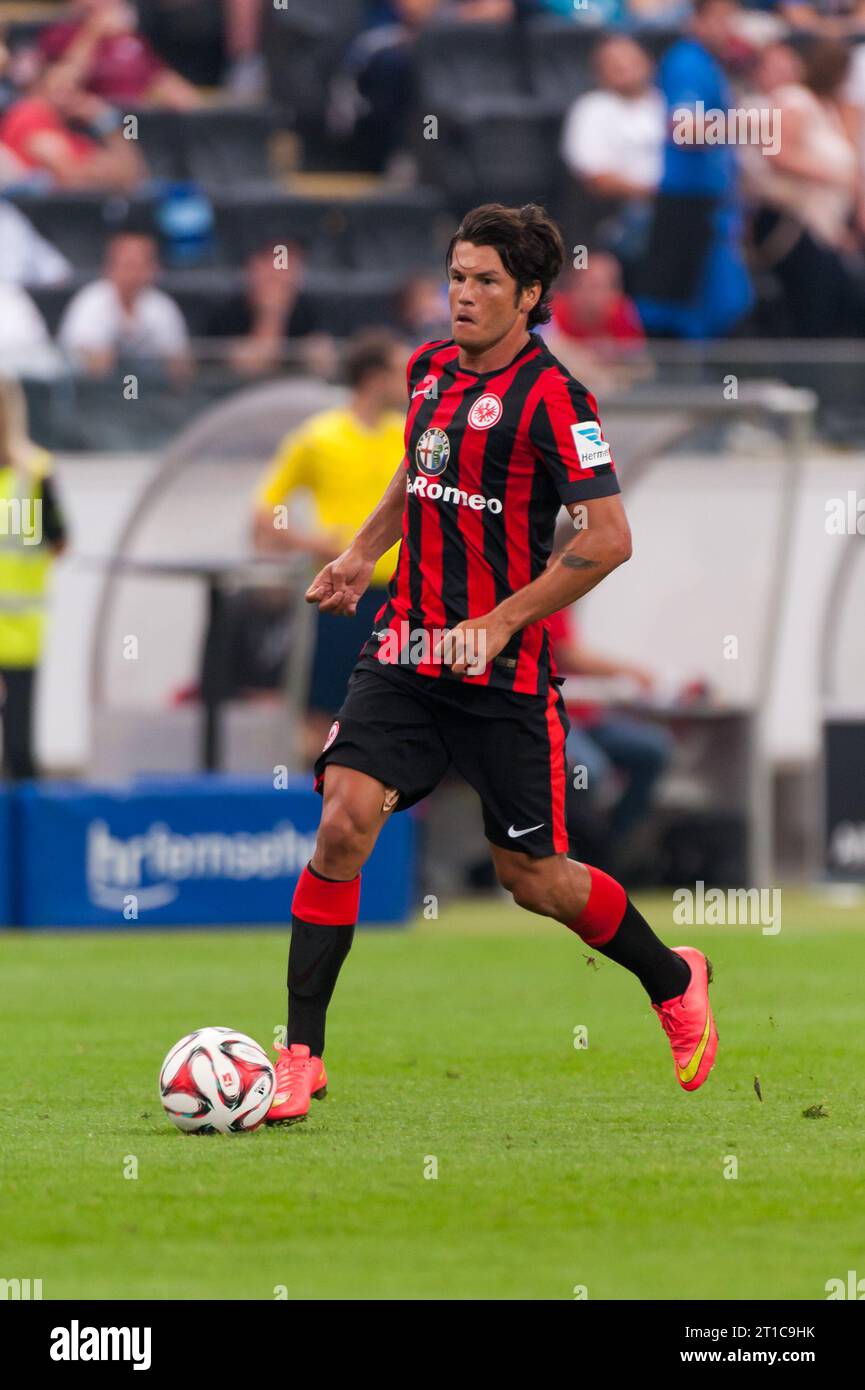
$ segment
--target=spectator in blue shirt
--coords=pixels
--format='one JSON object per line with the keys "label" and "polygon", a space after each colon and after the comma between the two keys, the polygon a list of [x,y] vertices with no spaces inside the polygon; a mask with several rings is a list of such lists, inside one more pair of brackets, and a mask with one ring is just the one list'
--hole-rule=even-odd
{"label": "spectator in blue shirt", "polygon": [[706,138],[711,112],[729,112],[736,105],[722,63],[731,43],[738,7],[737,0],[696,0],[688,34],[670,48],[659,65],[657,82],[666,103],[668,125],[663,168],[638,300],[640,314],[649,334],[697,339],[722,336],[732,330],[749,309],[752,297],[742,249],[742,207],[735,145]]}

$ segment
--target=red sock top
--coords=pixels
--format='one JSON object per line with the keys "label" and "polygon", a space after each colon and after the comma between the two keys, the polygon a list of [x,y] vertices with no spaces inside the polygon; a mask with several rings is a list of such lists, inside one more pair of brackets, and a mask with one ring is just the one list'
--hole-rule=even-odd
{"label": "red sock top", "polygon": [[582,913],[569,928],[578,934],[587,944],[598,947],[607,943],[615,934],[623,918],[627,904],[627,896],[623,886],[603,871],[590,865],[584,865],[590,874],[591,884],[588,901]]}
{"label": "red sock top", "polygon": [[307,866],[301,874],[296,887],[292,903],[292,916],[310,924],[339,926],[356,924],[358,918],[361,874],[348,881],[336,881],[323,878]]}

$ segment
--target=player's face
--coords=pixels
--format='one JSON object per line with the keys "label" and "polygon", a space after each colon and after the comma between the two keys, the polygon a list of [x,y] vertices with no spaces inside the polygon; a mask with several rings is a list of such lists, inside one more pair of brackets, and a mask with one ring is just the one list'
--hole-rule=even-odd
{"label": "player's face", "polygon": [[450,267],[448,293],[453,339],[461,347],[476,355],[501,341],[527,314],[539,297],[539,287],[519,292],[515,279],[505,270],[498,252],[492,246],[478,246],[466,241],[458,241],[453,250]]}

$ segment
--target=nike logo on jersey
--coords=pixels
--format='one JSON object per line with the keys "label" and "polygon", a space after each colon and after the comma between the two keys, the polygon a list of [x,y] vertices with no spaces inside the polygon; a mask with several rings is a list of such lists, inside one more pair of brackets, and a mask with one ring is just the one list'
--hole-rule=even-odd
{"label": "nike logo on jersey", "polygon": [[541,823],[537,825],[523,829],[517,830],[512,824],[508,831],[508,836],[511,838],[518,838],[535,830],[542,828],[545,823]]}

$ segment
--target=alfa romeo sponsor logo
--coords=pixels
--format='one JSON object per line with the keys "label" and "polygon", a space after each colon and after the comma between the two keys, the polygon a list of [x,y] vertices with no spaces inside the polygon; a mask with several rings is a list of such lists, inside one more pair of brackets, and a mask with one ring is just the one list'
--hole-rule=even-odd
{"label": "alfa romeo sponsor logo", "polygon": [[501,398],[492,393],[487,393],[478,398],[471,407],[468,417],[469,424],[476,429],[487,429],[496,424],[502,415],[503,409]]}
{"label": "alfa romeo sponsor logo", "polygon": [[450,442],[447,434],[439,428],[429,428],[420,436],[415,449],[415,457],[418,468],[428,476],[438,476],[444,472],[448,464],[450,452]]}

